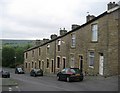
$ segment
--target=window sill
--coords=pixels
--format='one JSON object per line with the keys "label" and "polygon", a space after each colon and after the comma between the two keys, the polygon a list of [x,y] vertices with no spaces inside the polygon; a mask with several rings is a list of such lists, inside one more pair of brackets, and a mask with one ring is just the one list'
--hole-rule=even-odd
{"label": "window sill", "polygon": [[92,66],[90,66],[88,67],[93,69],[95,67]]}
{"label": "window sill", "polygon": [[57,68],[55,69],[59,69],[61,68]]}
{"label": "window sill", "polygon": [[98,41],[91,41],[91,43],[98,43]]}
{"label": "window sill", "polygon": [[73,49],[77,48],[75,46],[71,46],[72,50]]}

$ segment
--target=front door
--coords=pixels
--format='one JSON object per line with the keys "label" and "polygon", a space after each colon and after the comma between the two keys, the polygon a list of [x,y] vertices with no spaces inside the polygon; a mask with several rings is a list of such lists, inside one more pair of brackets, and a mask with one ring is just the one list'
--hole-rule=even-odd
{"label": "front door", "polygon": [[66,60],[67,59],[63,58],[63,70],[66,66]]}
{"label": "front door", "polygon": [[54,60],[52,60],[51,68],[51,72],[54,72]]}
{"label": "front door", "polygon": [[42,69],[44,73],[44,61],[42,61]]}
{"label": "front door", "polygon": [[41,70],[41,61],[39,61],[39,67]]}
{"label": "front door", "polygon": [[79,60],[80,64],[79,62],[80,65],[79,67],[82,73],[83,69],[83,56],[82,55],[78,56],[80,57],[80,62]]}
{"label": "front door", "polygon": [[30,68],[30,64],[29,62],[29,68],[28,66],[29,73],[31,69]]}
{"label": "front door", "polygon": [[103,75],[103,66],[104,58],[103,53],[100,53],[99,62],[99,74],[102,75]]}

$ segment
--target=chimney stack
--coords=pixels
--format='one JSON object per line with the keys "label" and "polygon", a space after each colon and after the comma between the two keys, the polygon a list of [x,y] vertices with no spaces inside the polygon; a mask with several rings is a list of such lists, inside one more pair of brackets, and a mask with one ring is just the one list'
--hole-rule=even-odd
{"label": "chimney stack", "polygon": [[109,10],[119,5],[114,2],[110,2],[109,4],[108,2],[108,10]]}
{"label": "chimney stack", "polygon": [[60,27],[60,36],[63,35],[67,33],[67,29],[66,31],[64,27],[63,31]]}
{"label": "chimney stack", "polygon": [[86,17],[86,22],[88,22],[96,17],[93,15],[89,15],[87,16]]}
{"label": "chimney stack", "polygon": [[45,43],[49,41],[49,39],[45,39],[44,37],[43,42],[44,43]]}
{"label": "chimney stack", "polygon": [[119,7],[120,5],[120,0],[118,3]]}
{"label": "chimney stack", "polygon": [[42,44],[42,40],[35,40],[35,45],[37,46]]}
{"label": "chimney stack", "polygon": [[51,37],[51,39],[53,39],[57,38],[57,35],[56,34],[52,34]]}
{"label": "chimney stack", "polygon": [[74,24],[73,23],[71,28],[72,30],[80,26],[81,25]]}

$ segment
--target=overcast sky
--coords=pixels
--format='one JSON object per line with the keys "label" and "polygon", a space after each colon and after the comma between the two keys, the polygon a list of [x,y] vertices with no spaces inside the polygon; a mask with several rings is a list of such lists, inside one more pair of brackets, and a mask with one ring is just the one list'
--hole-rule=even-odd
{"label": "overcast sky", "polygon": [[69,31],[71,30],[71,26],[72,24],[76,24],[81,25],[86,22],[86,17],[88,14],[87,12],[92,15],[98,16],[99,15],[107,10],[107,5],[110,1],[113,2],[113,1],[117,2],[120,0],[0,0],[0,34],[2,35],[1,38],[12,39],[37,39],[50,38],[51,33],[52,34],[56,34],[59,35],[59,29],[62,28],[60,29],[67,28],[65,29]]}

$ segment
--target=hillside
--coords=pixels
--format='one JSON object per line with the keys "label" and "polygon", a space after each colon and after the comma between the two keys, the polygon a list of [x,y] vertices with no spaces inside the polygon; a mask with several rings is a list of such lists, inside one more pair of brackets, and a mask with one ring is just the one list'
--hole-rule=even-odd
{"label": "hillside", "polygon": [[34,44],[34,40],[11,40],[7,39],[4,39],[0,40],[1,42],[2,40],[2,45],[6,45],[15,46],[20,46],[29,45],[27,44],[32,45]]}

